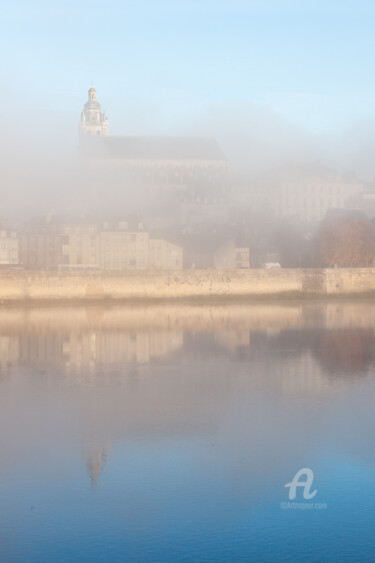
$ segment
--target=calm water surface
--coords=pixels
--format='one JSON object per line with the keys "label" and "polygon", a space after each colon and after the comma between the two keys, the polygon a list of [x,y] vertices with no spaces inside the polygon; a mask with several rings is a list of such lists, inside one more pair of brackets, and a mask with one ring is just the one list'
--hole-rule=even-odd
{"label": "calm water surface", "polygon": [[[0,561],[303,561],[374,561],[375,493],[375,303],[360,303],[240,305],[230,306],[171,306],[11,310],[0,310]],[[314,478],[311,489],[318,491],[312,501],[303,499],[304,487],[298,487],[295,502],[305,503],[304,508],[281,508],[289,498],[286,486],[300,468],[311,468]]]}

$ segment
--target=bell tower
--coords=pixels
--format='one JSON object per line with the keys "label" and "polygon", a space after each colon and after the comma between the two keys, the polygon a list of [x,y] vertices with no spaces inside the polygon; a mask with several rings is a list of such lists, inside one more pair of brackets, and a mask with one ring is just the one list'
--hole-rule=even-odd
{"label": "bell tower", "polygon": [[104,112],[101,111],[101,107],[96,98],[96,92],[95,88],[90,88],[88,91],[88,100],[85,104],[81,116],[79,131],[80,131],[80,136],[85,136],[89,135],[94,136],[108,136],[109,132],[109,121]]}

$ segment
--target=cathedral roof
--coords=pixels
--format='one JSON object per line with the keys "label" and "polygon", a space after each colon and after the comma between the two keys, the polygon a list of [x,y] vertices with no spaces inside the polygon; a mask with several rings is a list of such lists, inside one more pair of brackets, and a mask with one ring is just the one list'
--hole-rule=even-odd
{"label": "cathedral roof", "polygon": [[154,160],[199,160],[226,161],[225,157],[215,139],[173,137],[123,137],[110,136],[106,137],[88,137],[84,139],[90,156],[97,158],[135,160],[133,159]]}

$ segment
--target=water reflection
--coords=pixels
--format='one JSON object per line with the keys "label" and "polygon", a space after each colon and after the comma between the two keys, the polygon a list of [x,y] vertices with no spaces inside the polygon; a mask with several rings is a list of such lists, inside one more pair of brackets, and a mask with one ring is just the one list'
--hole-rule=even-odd
{"label": "water reflection", "polygon": [[[0,531],[0,545],[6,545],[4,560],[56,560],[56,543],[62,528],[67,539],[60,548],[69,560],[177,560],[183,552],[187,561],[196,548],[195,560],[235,560],[241,557],[251,560],[275,561],[285,547],[285,561],[291,544],[283,546],[282,538],[293,538],[297,528],[306,542],[306,520],[288,529],[288,520],[273,507],[284,498],[284,486],[300,467],[313,466],[320,480],[316,483],[319,493],[333,504],[332,523],[341,515],[342,490],[360,495],[356,482],[366,482],[366,472],[375,468],[375,452],[365,433],[375,426],[373,413],[374,385],[375,306],[370,303],[302,303],[217,306],[178,306],[11,309],[0,309],[0,478],[2,502],[12,508]],[[112,549],[103,559],[86,547],[96,545],[99,536]],[[279,552],[259,539],[265,531],[272,536]],[[337,465],[350,468],[337,484]],[[63,550],[78,541],[73,558]],[[365,521],[375,523],[375,512],[369,511]],[[30,525],[30,506],[34,506],[37,515]],[[362,474],[358,481],[353,478],[352,467]],[[145,536],[150,550],[141,552]],[[345,537],[350,537],[351,517]],[[173,558],[169,550],[174,540]]]}
{"label": "water reflection", "polygon": [[51,308],[24,310],[6,309],[0,310],[0,372],[5,375],[18,366],[33,366],[43,371],[48,370],[69,375],[87,375],[115,369],[126,364],[141,366],[182,357],[211,357],[234,358],[245,361],[267,358],[305,358],[311,366],[315,360],[323,371],[331,373],[366,373],[374,360],[374,306],[355,304],[339,307],[335,304],[231,306],[213,307],[161,307],[71,308]]}
{"label": "water reflection", "polygon": [[339,376],[347,375],[350,377],[363,374],[367,374],[375,359],[374,332],[374,328],[355,328],[349,327],[340,329],[321,331],[317,337],[317,345],[314,350],[315,355],[322,369],[327,373]]}
{"label": "water reflection", "polygon": [[107,461],[111,448],[111,444],[108,440],[108,442],[103,444],[93,442],[84,444],[84,453],[92,487],[95,488],[98,486],[99,482],[100,474]]}

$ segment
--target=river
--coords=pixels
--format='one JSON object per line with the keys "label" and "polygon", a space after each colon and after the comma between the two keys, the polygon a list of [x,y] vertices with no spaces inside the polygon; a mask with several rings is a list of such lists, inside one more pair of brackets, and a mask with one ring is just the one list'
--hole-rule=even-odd
{"label": "river", "polygon": [[0,560],[5,561],[302,561],[372,561],[375,518],[375,303],[362,300],[355,302],[303,302],[218,305],[153,305],[149,306],[10,308],[0,310]]}

